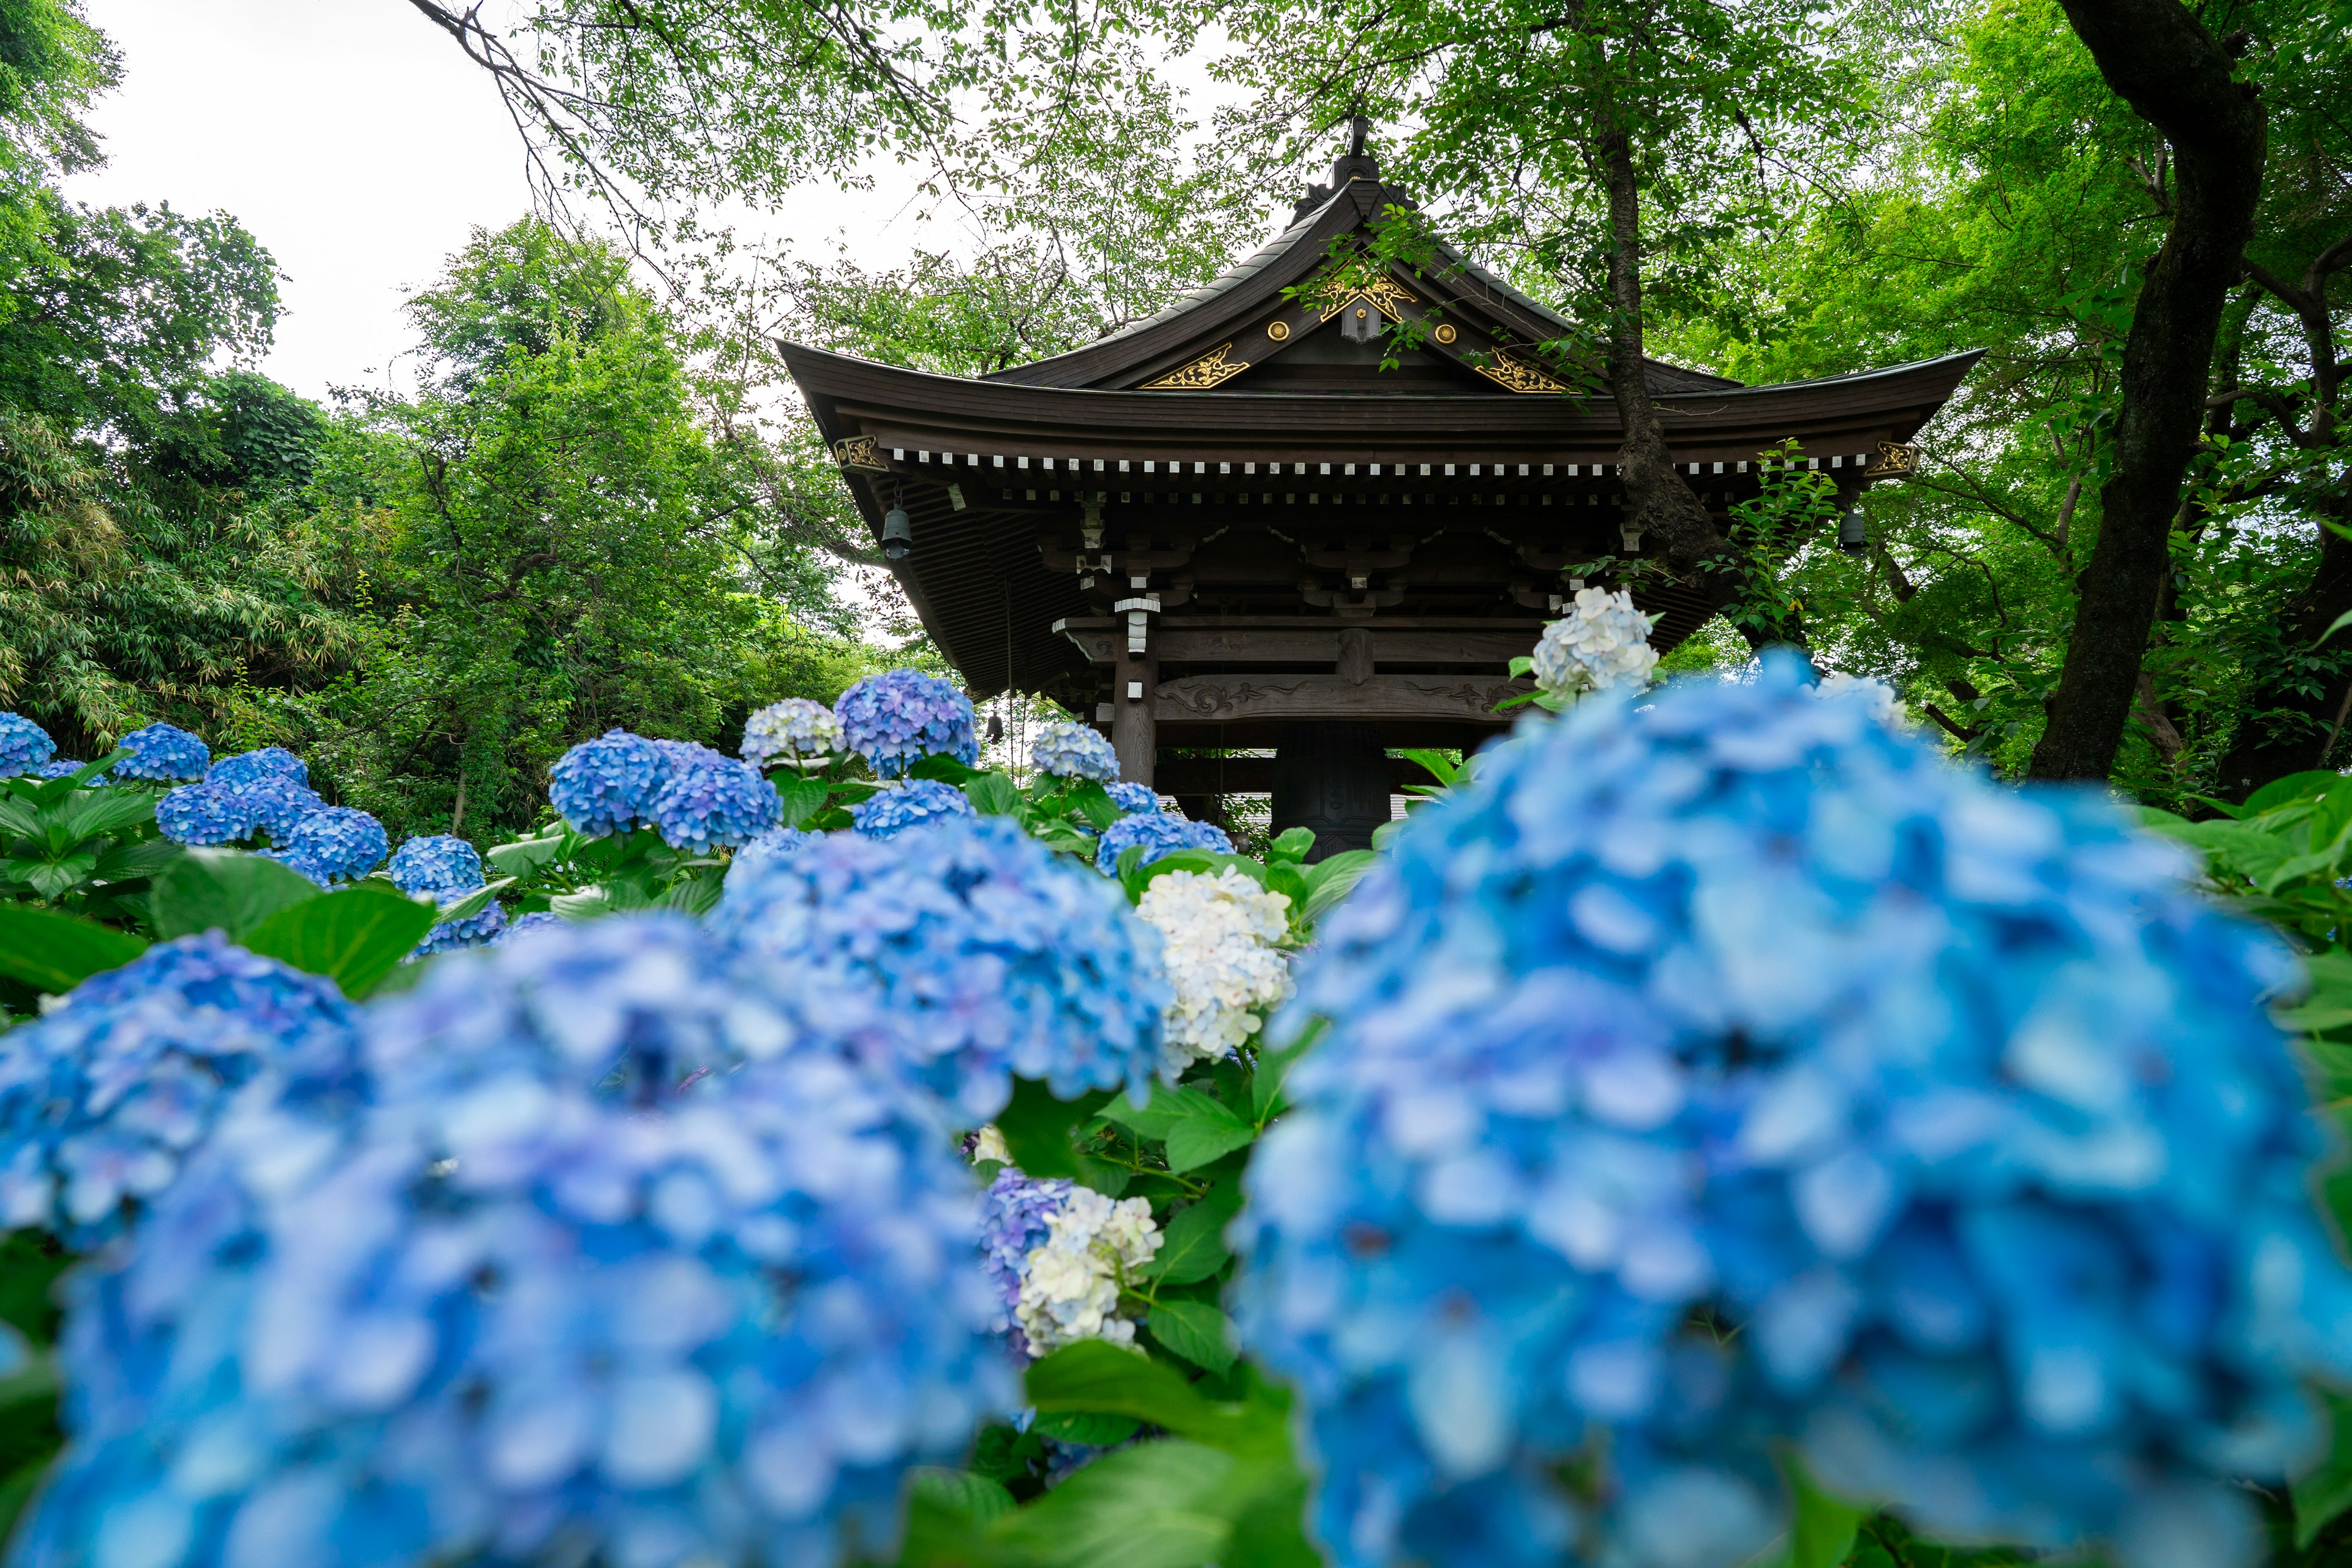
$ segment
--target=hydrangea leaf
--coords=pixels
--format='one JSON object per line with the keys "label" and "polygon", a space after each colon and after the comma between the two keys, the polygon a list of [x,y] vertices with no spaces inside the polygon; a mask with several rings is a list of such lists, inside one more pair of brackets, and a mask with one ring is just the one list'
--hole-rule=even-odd
{"label": "hydrangea leaf", "polygon": [[1310,923],[1348,894],[1378,860],[1375,852],[1369,850],[1339,851],[1304,871],[1307,895],[1298,918]]}
{"label": "hydrangea leaf", "polygon": [[363,885],[337,891],[280,910],[240,937],[240,945],[303,971],[332,979],[347,997],[363,998],[410,952],[443,916],[429,903],[414,900],[394,891],[378,891]]}
{"label": "hydrangea leaf", "polygon": [[1187,1284],[1208,1279],[1223,1268],[1232,1257],[1222,1237],[1241,1204],[1238,1187],[1230,1183],[1213,1188],[1205,1197],[1174,1216],[1164,1227],[1161,1247],[1143,1272],[1149,1277],[1168,1284]]}
{"label": "hydrangea leaf", "polygon": [[986,816],[1012,816],[1017,813],[1020,804],[1019,792],[1010,778],[1000,773],[985,773],[965,781],[961,787],[976,811]]}
{"label": "hydrangea leaf", "polygon": [[1199,1301],[1168,1300],[1153,1306],[1146,1323],[1160,1346],[1211,1373],[1221,1375],[1231,1368],[1235,1355],[1235,1333],[1230,1319],[1215,1306]]}
{"label": "hydrangea leaf", "polygon": [[1214,1405],[1174,1368],[1100,1340],[1086,1340],[1064,1347],[1030,1365],[1024,1377],[1029,1404],[1040,1413],[1067,1411],[1125,1415],[1188,1438],[1259,1461],[1286,1463],[1290,1453],[1287,1397],[1252,1378],[1249,1399],[1239,1405]]}
{"label": "hydrangea leaf", "polygon": [[1784,1458],[1783,1468],[1795,1504],[1787,1551],[1775,1568],[1837,1568],[1846,1558],[1866,1510],[1854,1508],[1820,1490],[1792,1454]]}
{"label": "hydrangea leaf", "polygon": [[65,994],[92,973],[119,967],[137,958],[148,945],[142,939],[66,913],[0,903],[0,972],[43,993]]}
{"label": "hydrangea leaf", "polygon": [[183,847],[170,840],[162,838],[113,843],[98,855],[92,876],[111,883],[154,876],[184,852]]}
{"label": "hydrangea leaf", "polygon": [[982,1550],[977,1539],[978,1531],[991,1521],[1016,1509],[1017,1503],[1001,1483],[983,1475],[938,1468],[915,1470],[909,1489],[907,1523],[898,1568],[960,1568],[975,1561]]}
{"label": "hydrangea leaf", "polygon": [[919,779],[929,779],[960,786],[982,775],[981,770],[969,766],[953,757],[940,753],[934,753],[918,760],[906,770],[905,776]]}
{"label": "hydrangea leaf", "polygon": [[217,929],[235,941],[279,910],[325,895],[318,885],[276,860],[239,852],[194,848],[186,852],[159,877],[150,898],[152,920],[158,937],[167,939]]}
{"label": "hydrangea leaf", "polygon": [[2327,795],[2343,781],[2341,775],[2330,770],[2317,770],[2293,773],[2268,783],[2251,794],[2242,804],[2233,809],[2233,814],[2248,816],[2257,816],[2292,803],[2308,803]]}
{"label": "hydrangea leaf", "polygon": [[470,891],[467,897],[441,910],[437,918],[440,922],[451,922],[469,919],[479,914],[490,905],[500,892],[513,884],[516,879],[509,876]]}
{"label": "hydrangea leaf", "polygon": [[2352,1400],[2332,1393],[2323,1393],[2333,1431],[2331,1451],[2316,1468],[2294,1484],[2292,1495],[2297,1550],[2306,1549],[2326,1525],[2352,1506]]}
{"label": "hydrangea leaf", "polygon": [[562,835],[559,832],[551,836],[521,839],[497,846],[488,850],[485,858],[493,869],[510,877],[527,876],[536,872],[560,858],[562,847]]}
{"label": "hydrangea leaf", "polygon": [[1018,1168],[1034,1178],[1071,1178],[1094,1186],[1087,1177],[1094,1162],[1085,1160],[1072,1145],[1072,1135],[1076,1129],[1091,1119],[1112,1097],[1098,1089],[1071,1100],[1057,1100],[1044,1083],[1027,1079],[1015,1079],[1011,1101],[995,1121]]}
{"label": "hydrangea leaf", "polygon": [[1197,1444],[1174,1440],[1147,1444],[1106,1456],[1078,1471],[1033,1506],[999,1518],[988,1531],[989,1541],[1022,1563],[1042,1568],[1086,1568],[1113,1561],[1124,1568],[1194,1568],[1218,1560],[1232,1531],[1224,1510],[1235,1497],[1236,1462],[1232,1456]]}
{"label": "hydrangea leaf", "polygon": [[1141,1424],[1132,1417],[1088,1413],[1065,1413],[1039,1415],[1034,1427],[1043,1435],[1061,1441],[1095,1447],[1110,1447],[1133,1437]]}
{"label": "hydrangea leaf", "polygon": [[1154,1098],[1167,1098],[1178,1119],[1166,1134],[1166,1154],[1170,1171],[1179,1173],[1202,1166],[1255,1140],[1257,1130],[1220,1101],[1193,1089],[1176,1089]]}
{"label": "hydrangea leaf", "polygon": [[780,802],[779,823],[787,827],[803,827],[810,818],[824,807],[833,790],[824,780],[788,773],[772,780]]}
{"label": "hydrangea leaf", "polygon": [[1089,780],[1078,783],[1070,792],[1071,805],[1078,815],[1097,830],[1108,827],[1127,815],[1109,796],[1101,783]]}

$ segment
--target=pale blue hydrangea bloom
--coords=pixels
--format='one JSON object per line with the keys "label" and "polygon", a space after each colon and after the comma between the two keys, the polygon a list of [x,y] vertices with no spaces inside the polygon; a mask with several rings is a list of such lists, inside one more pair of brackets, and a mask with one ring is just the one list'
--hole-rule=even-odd
{"label": "pale blue hydrangea bloom", "polygon": [[[1926,1531],[2061,1549],[2101,1542],[2137,1568],[2251,1563],[2259,1542],[2235,1478],[2278,1480],[2323,1437],[2296,1376],[2352,1373],[2352,1287],[2304,1191],[2321,1139],[2294,1060],[2263,1004],[2292,973],[2277,944],[2186,890],[2184,860],[2094,795],[2008,790],[1876,721],[1864,702],[1812,698],[1801,663],[1775,658],[1748,683],[1678,683],[1646,708],[1602,694],[1483,753],[1476,783],[1412,818],[1381,867],[1327,921],[1277,1038],[1320,1015],[1331,1027],[1288,1083],[1298,1106],[1253,1163],[1241,1318],[1248,1344],[1303,1386],[1321,1472],[1318,1530],[1342,1565],[1556,1563],[1570,1538],[1605,1537],[1608,1562],[1701,1568],[1743,1561],[1782,1528],[1772,1445],[1792,1440],[1822,1486],[1898,1509]],[[1610,1432],[1605,1517],[1554,1484],[1599,1428]]]}
{"label": "pale blue hydrangea bloom", "polygon": [[1060,1210],[1074,1186],[1068,1179],[1034,1179],[1009,1164],[996,1173],[983,1199],[982,1214],[982,1262],[997,1303],[996,1331],[1008,1335],[1015,1350],[1025,1358],[1030,1352],[1015,1315],[1031,1252],[1047,1238],[1049,1218]]}
{"label": "pale blue hydrangea bloom", "polygon": [[157,944],[125,967],[94,975],[46,1014],[10,1031],[0,1057],[0,1225],[52,1228],[79,1249],[95,1246],[123,1227],[128,1206],[150,1203],[171,1184],[237,1089],[266,1070],[316,1088],[347,1079],[354,1060],[356,1012],[331,983],[231,945],[216,931]]}
{"label": "pale blue hydrangea bloom", "polygon": [[122,735],[118,747],[129,752],[110,770],[118,777],[159,781],[204,780],[210,760],[209,747],[197,736],[167,723],[156,722]]}
{"label": "pale blue hydrangea bloom", "polygon": [[977,762],[978,749],[972,705],[950,681],[904,668],[863,679],[847,689],[835,706],[848,749],[866,758],[879,776],[891,779],[902,775],[910,765],[927,756],[944,755],[968,765]]}
{"label": "pale blue hydrangea bloom", "polygon": [[526,932],[562,927],[566,923],[558,916],[548,910],[528,912],[513,919],[494,941],[496,945],[502,945],[511,942]]}
{"label": "pale blue hydrangea bloom", "polygon": [[1175,851],[1195,848],[1231,853],[1233,847],[1229,837],[1215,826],[1158,811],[1154,809],[1128,816],[1104,831],[1097,844],[1096,867],[1107,875],[1116,874],[1120,856],[1129,847],[1141,847],[1140,864],[1148,865]]}
{"label": "pale blue hydrangea bloom", "polygon": [[392,856],[386,869],[391,881],[404,892],[411,894],[459,892],[483,888],[485,881],[480,856],[467,841],[449,835],[416,836],[404,840]]}
{"label": "pale blue hydrangea bloom", "polygon": [[1171,997],[1158,967],[1159,935],[1136,917],[1115,888],[1063,862],[1006,818],[946,819],[925,830],[882,840],[851,833],[822,836],[786,857],[733,869],[710,920],[770,975],[797,1038],[835,1047],[908,1075],[942,1100],[963,1126],[987,1121],[1006,1105],[1014,1076],[1045,1081],[1064,1098],[1095,1088],[1143,1091],[1160,1063],[1161,1010]]}
{"label": "pale blue hydrangea bloom", "polygon": [[911,780],[894,784],[848,808],[857,832],[872,837],[889,837],[908,828],[949,817],[967,817],[978,815],[962,791],[951,785],[930,780]]}
{"label": "pale blue hydrangea bloom", "polygon": [[1101,781],[1117,780],[1119,765],[1111,743],[1091,726],[1063,721],[1047,726],[1032,744],[1031,762],[1039,773],[1055,776]]}
{"label": "pale blue hydrangea bloom", "polygon": [[668,761],[668,768],[646,813],[648,820],[670,847],[701,852],[744,844],[775,825],[781,809],[776,792],[755,766],[691,742],[656,742]]}
{"label": "pale blue hydrangea bloom", "polygon": [[742,758],[762,768],[781,761],[803,761],[825,756],[842,748],[843,724],[831,709],[809,699],[785,699],[754,712],[748,720],[740,749]]}
{"label": "pale blue hydrangea bloom", "polygon": [[266,776],[278,776],[307,787],[309,777],[307,764],[298,754],[278,746],[268,746],[215,760],[204,774],[205,782],[236,789]]}
{"label": "pale blue hydrangea bloom", "polygon": [[387,834],[380,822],[370,814],[349,807],[325,807],[305,814],[282,838],[272,833],[278,847],[267,853],[325,887],[358,879],[383,863],[390,848]]}
{"label": "pale blue hydrangea bloom", "polygon": [[187,846],[216,847],[244,842],[259,831],[250,804],[229,790],[208,783],[181,786],[164,794],[157,802],[155,817],[159,832],[165,837]]}
{"label": "pale blue hydrangea bloom", "polygon": [[625,832],[649,820],[653,797],[667,776],[667,763],[655,742],[617,727],[599,738],[570,748],[551,767],[550,795],[552,805],[576,833],[593,838]]}
{"label": "pale blue hydrangea bloom", "polygon": [[769,829],[734,852],[728,871],[728,876],[749,875],[749,868],[767,860],[789,856],[803,845],[820,839],[824,835],[793,827],[779,826]]}
{"label": "pale blue hydrangea bloom", "polygon": [[1160,813],[1160,802],[1152,789],[1139,783],[1114,779],[1105,783],[1105,791],[1114,804],[1129,815]]}
{"label": "pale blue hydrangea bloom", "polygon": [[668,1568],[693,1561],[828,1568],[855,1554],[887,1560],[908,1468],[953,1458],[977,1421],[1003,1411],[1013,1392],[973,1256],[977,1195],[933,1123],[836,1056],[769,1056],[760,999],[730,983],[723,956],[687,921],[624,916],[446,961],[367,1022],[374,1103],[338,1124],[259,1112],[227,1125],[133,1246],[78,1278],[63,1342],[71,1441],[16,1542],[24,1563],[141,1562],[147,1568],[284,1568],[477,1561]]}
{"label": "pale blue hydrangea bloom", "polygon": [[[503,908],[494,901],[472,915],[435,924],[410,957],[418,959],[450,951],[492,944],[507,932],[509,921]],[[461,900],[466,895],[460,894],[444,900],[444,906]]]}
{"label": "pale blue hydrangea bloom", "polygon": [[37,768],[54,756],[56,749],[53,740],[40,725],[13,711],[0,711],[0,778],[16,776]]}

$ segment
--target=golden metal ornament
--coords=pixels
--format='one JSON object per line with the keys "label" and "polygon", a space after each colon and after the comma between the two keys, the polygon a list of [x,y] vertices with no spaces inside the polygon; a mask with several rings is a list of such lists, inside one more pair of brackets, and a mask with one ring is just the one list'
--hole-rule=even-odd
{"label": "golden metal ornament", "polygon": [[1391,321],[1402,321],[1401,306],[1418,302],[1416,297],[1386,275],[1376,275],[1358,284],[1337,279],[1330,279],[1319,320],[1326,322],[1353,305],[1363,304],[1378,310]]}
{"label": "golden metal ornament", "polygon": [[862,436],[843,438],[835,442],[832,448],[835,460],[843,468],[855,471],[876,473],[888,472],[887,465],[879,458],[877,437],[871,436]]}
{"label": "golden metal ornament", "polygon": [[1228,342],[1184,365],[1142,385],[1141,390],[1204,390],[1213,387],[1248,369],[1251,362],[1228,359],[1234,343]]}
{"label": "golden metal ornament", "polygon": [[1491,352],[1485,362],[1473,365],[1479,373],[1511,392],[1522,394],[1565,393],[1568,387],[1540,369],[1518,360],[1497,349]]}
{"label": "golden metal ornament", "polygon": [[1433,335],[1436,342],[1444,345],[1451,345],[1457,341],[1458,333],[1456,329],[1452,323],[1440,323],[1433,329]]}
{"label": "golden metal ornament", "polygon": [[1278,342],[1286,341],[1290,335],[1291,328],[1286,321],[1276,320],[1268,323],[1265,329],[1265,335],[1271,340]]}
{"label": "golden metal ornament", "polygon": [[1879,456],[1876,461],[1864,470],[1864,478],[1906,477],[1916,469],[1918,449],[1916,446],[1880,440],[1876,445]]}

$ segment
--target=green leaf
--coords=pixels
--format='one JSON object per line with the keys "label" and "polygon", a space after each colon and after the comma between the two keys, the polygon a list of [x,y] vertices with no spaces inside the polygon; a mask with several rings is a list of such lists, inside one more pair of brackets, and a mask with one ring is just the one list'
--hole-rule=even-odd
{"label": "green leaf", "polygon": [[1001,773],[985,773],[967,781],[961,786],[975,810],[983,816],[1012,816],[1017,813],[1021,805],[1020,792],[1011,778]]}
{"label": "green leaf", "polygon": [[33,837],[38,833],[38,814],[33,806],[11,795],[0,797],[0,834],[19,837]]}
{"label": "green leaf", "polygon": [[1169,1170],[1178,1173],[1200,1167],[1255,1141],[1257,1130],[1216,1099],[1192,1089],[1162,1089],[1154,1099],[1168,1098],[1178,1119],[1169,1129],[1164,1141]]}
{"label": "green leaf", "polygon": [[1267,858],[1270,863],[1301,863],[1313,847],[1316,837],[1312,830],[1300,826],[1286,830],[1269,842]]}
{"label": "green leaf", "polygon": [[981,771],[943,754],[934,754],[919,759],[906,770],[906,777],[934,780],[960,786],[981,775]]}
{"label": "green leaf", "polygon": [[152,821],[157,797],[134,788],[116,787],[99,790],[79,792],[53,811],[54,817],[70,841],[76,842]]}
{"label": "green leaf", "polygon": [[780,803],[780,823],[786,827],[801,827],[824,805],[831,794],[831,788],[824,779],[791,773],[778,775],[772,782]]}
{"label": "green leaf", "polygon": [[126,965],[145,951],[148,943],[141,938],[65,913],[13,904],[0,904],[0,973],[46,994],[65,994],[91,974]]}
{"label": "green leaf", "polygon": [[157,937],[166,939],[217,929],[234,942],[279,910],[324,896],[318,885],[275,860],[244,852],[199,848],[187,850],[156,879],[150,901]]}
{"label": "green leaf", "polygon": [[1212,1189],[1207,1195],[1175,1215],[1163,1229],[1161,1247],[1144,1271],[1147,1277],[1170,1285],[1192,1283],[1211,1278],[1225,1266],[1232,1257],[1222,1237],[1241,1205],[1237,1186],[1227,1183]]}
{"label": "green leaf", "polygon": [[987,1528],[986,1540],[1022,1562],[1041,1568],[1200,1568],[1217,1560],[1232,1531],[1224,1512],[1234,1494],[1236,1462],[1232,1456],[1197,1444],[1168,1439],[1111,1453],[1079,1470],[1030,1506],[998,1518]]}
{"label": "green leaf", "polygon": [[1112,1096],[1097,1090],[1072,1101],[1058,1100],[1043,1082],[1016,1078],[1010,1101],[996,1121],[1015,1165],[1034,1178],[1075,1178],[1091,1186],[1099,1176],[1095,1162],[1084,1159],[1072,1145],[1074,1130],[1091,1120]]}
{"label": "green leaf", "polygon": [[1230,1320],[1217,1307],[1202,1301],[1168,1300],[1152,1307],[1146,1322],[1155,1339],[1165,1349],[1219,1376],[1230,1369],[1235,1355],[1235,1335]]}
{"label": "green leaf", "polygon": [[497,897],[518,879],[509,875],[473,890],[465,898],[439,910],[436,916],[435,923],[443,923],[469,919],[483,912]]}
{"label": "green leaf", "polygon": [[1107,1447],[1127,1440],[1139,1429],[1140,1423],[1132,1417],[1087,1413],[1055,1413],[1037,1415],[1032,1428],[1061,1441]]}
{"label": "green leaf", "polygon": [[366,996],[425,937],[440,917],[432,905],[362,888],[341,889],[283,909],[255,925],[239,942],[250,951],[278,959],[298,969],[333,979],[346,995],[355,1000]]}
{"label": "green leaf", "polygon": [[183,847],[171,840],[159,838],[113,843],[100,854],[92,873],[94,879],[110,883],[130,881],[154,875],[184,853]]}
{"label": "green leaf", "polygon": [[2310,647],[2314,650],[2331,638],[2336,632],[2352,624],[2352,611],[2347,611],[2337,616],[2314,642]]}
{"label": "green leaf", "polygon": [[911,1487],[913,1493],[982,1523],[1013,1510],[1018,1504],[1003,1485],[988,1478],[963,1471],[922,1467],[913,1473]]}
{"label": "green leaf", "polygon": [[526,838],[495,846],[486,853],[485,858],[495,871],[511,878],[528,877],[536,873],[560,858],[564,845],[561,834],[552,837]]}
{"label": "green leaf", "polygon": [[1150,1094],[1146,1105],[1137,1106],[1123,1093],[1104,1105],[1097,1114],[1141,1138],[1160,1142],[1183,1115],[1174,1106],[1166,1089]]}
{"label": "green leaf", "polygon": [[[1401,749],[1399,755],[1421,767],[1433,775],[1442,786],[1451,786],[1458,783],[1466,768],[1456,764],[1444,751],[1427,748]],[[1514,674],[1524,673],[1515,669]]]}
{"label": "green leaf", "polygon": [[92,854],[77,854],[62,859],[33,862],[27,870],[18,861],[19,876],[44,899],[54,901],[88,880],[96,868],[97,857]]}
{"label": "green leaf", "polygon": [[1073,787],[1070,795],[1073,810],[1097,831],[1112,826],[1128,814],[1110,798],[1101,783],[1090,780],[1081,782]]}
{"label": "green leaf", "polygon": [[906,1528],[898,1568],[970,1568],[985,1552],[978,1534],[988,1522],[1013,1510],[1017,1504],[999,1481],[968,1472],[925,1468],[913,1471],[908,1490]]}
{"label": "green leaf", "polygon": [[1308,893],[1299,916],[1307,922],[1312,922],[1347,896],[1378,861],[1378,855],[1370,850],[1349,850],[1334,854],[1305,872]]}
{"label": "green leaf", "polygon": [[2250,795],[2240,809],[2247,816],[2256,816],[2292,803],[2305,802],[2323,796],[2342,781],[2342,775],[2328,770],[2315,770],[2292,773],[2268,783]]}
{"label": "green leaf", "polygon": [[1071,1411],[1121,1415],[1253,1459],[1288,1461],[1290,1442],[1286,1396],[1253,1381],[1250,1399],[1240,1405],[1212,1405],[1179,1371],[1135,1352],[1092,1339],[1067,1345],[1030,1366],[1024,1378],[1028,1403],[1041,1413]]}
{"label": "green leaf", "polygon": [[1780,1568],[1838,1568],[1851,1550],[1860,1523],[1868,1510],[1849,1506],[1817,1489],[1793,1453],[1783,1458],[1782,1468],[1793,1497],[1793,1515],[1787,1552],[1780,1560]]}
{"label": "green leaf", "polygon": [[1508,676],[1515,679],[1530,674],[1535,667],[1532,656],[1515,656],[1508,661],[1507,671]]}
{"label": "green leaf", "polygon": [[2323,1528],[2352,1506],[2352,1400],[2336,1393],[2321,1390],[2333,1427],[2330,1451],[2312,1471],[2294,1482],[2291,1492],[2297,1549],[2307,1548]]}

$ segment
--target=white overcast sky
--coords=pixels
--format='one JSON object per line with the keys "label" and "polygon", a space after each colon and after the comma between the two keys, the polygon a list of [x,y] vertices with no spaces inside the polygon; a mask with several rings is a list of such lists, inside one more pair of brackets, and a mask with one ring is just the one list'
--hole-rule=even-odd
{"label": "white overcast sky", "polygon": [[[492,82],[404,0],[87,0],[88,16],[114,39],[124,59],[124,83],[93,117],[106,140],[109,165],[68,183],[75,199],[104,205],[169,202],[181,211],[232,213],[270,249],[286,276],[280,287],[289,310],[264,371],[304,394],[323,398],[331,384],[406,385],[399,356],[411,341],[399,310],[404,294],[430,283],[475,226],[502,226],[530,208],[520,146]],[[911,239],[901,199],[825,191],[810,192],[772,231],[812,247],[837,230],[852,235],[852,253],[873,265],[896,261]]]}

